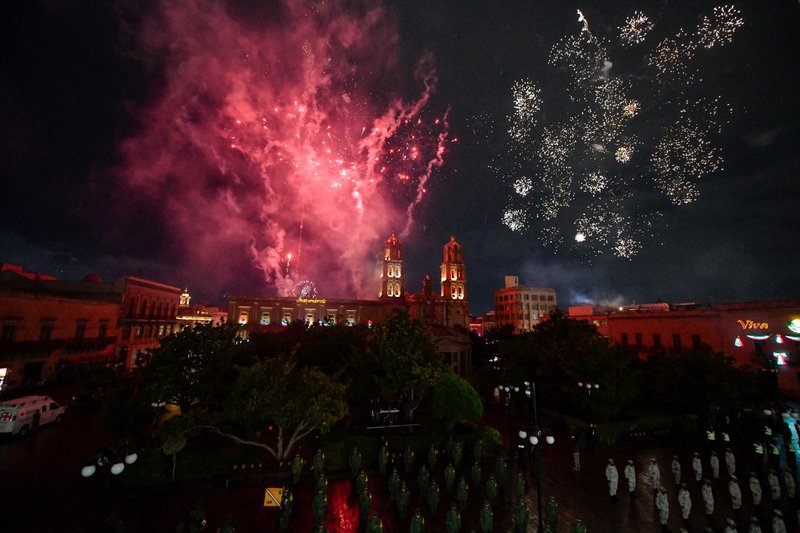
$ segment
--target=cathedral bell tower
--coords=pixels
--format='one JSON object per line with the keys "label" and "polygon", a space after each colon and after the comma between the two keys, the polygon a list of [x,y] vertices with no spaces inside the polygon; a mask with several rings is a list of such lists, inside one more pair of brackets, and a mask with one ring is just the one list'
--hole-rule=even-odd
{"label": "cathedral bell tower", "polygon": [[395,299],[403,301],[405,298],[405,275],[400,243],[395,234],[393,232],[390,237],[386,240],[382,264],[380,298],[387,300],[391,300]]}
{"label": "cathedral bell tower", "polygon": [[465,266],[462,255],[462,250],[461,245],[456,242],[452,235],[449,242],[444,246],[443,253],[443,262],[441,266],[441,298],[446,301],[467,301]]}

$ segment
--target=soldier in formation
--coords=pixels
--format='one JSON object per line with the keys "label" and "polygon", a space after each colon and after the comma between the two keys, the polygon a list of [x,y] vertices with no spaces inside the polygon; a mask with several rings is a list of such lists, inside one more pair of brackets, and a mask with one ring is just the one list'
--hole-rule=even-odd
{"label": "soldier in formation", "polygon": [[701,491],[702,498],[704,503],[705,513],[709,522],[711,522],[713,516],[714,508],[714,499],[713,492],[710,480],[706,478],[702,486]]}
{"label": "soldier in formation", "polygon": [[715,479],[719,479],[720,466],[719,459],[715,451],[711,451],[711,455],[709,461],[712,473],[712,477]]}
{"label": "soldier in formation", "polygon": [[783,518],[783,514],[781,510],[775,509],[773,514],[772,523],[772,529],[773,533],[788,533]]}
{"label": "soldier in formation", "polygon": [[725,452],[725,462],[728,472],[729,476],[735,476],[736,463],[734,455],[731,449],[727,448]]}
{"label": "soldier in formation", "polygon": [[633,460],[629,459],[624,469],[623,473],[627,483],[629,494],[631,498],[635,498],[636,480],[636,474]]}
{"label": "soldier in formation", "polygon": [[692,468],[694,473],[695,481],[699,483],[702,479],[702,464],[699,452],[694,452],[694,456],[692,460]]}
{"label": "soldier in formation", "polygon": [[389,449],[388,442],[384,441],[378,453],[378,461],[379,471],[381,475],[385,475],[387,468],[389,460]]}
{"label": "soldier in formation", "polygon": [[438,508],[438,504],[440,499],[440,490],[435,480],[431,484],[427,491],[427,499],[432,515],[435,516]]}
{"label": "soldier in formation", "polygon": [[465,513],[467,509],[468,498],[469,494],[469,487],[464,477],[461,475],[456,491],[456,497],[460,511]]}
{"label": "soldier in formation", "polygon": [[404,523],[406,518],[406,514],[410,496],[410,494],[405,482],[403,481],[400,486],[397,495],[396,503],[398,511],[398,515],[400,523]]}
{"label": "soldier in formation", "polygon": [[431,445],[428,452],[428,464],[430,472],[434,472],[437,464],[438,458],[438,450],[432,445]]}
{"label": "soldier in formation", "polygon": [[455,533],[459,531],[461,526],[461,518],[455,503],[452,503],[450,508],[447,513],[445,519],[445,523],[446,529],[448,533]]}
{"label": "soldier in formation", "polygon": [[671,466],[671,473],[672,471],[674,481],[676,486],[680,486],[681,480],[681,467],[678,456],[674,455],[672,459]]}
{"label": "soldier in formation", "polygon": [[526,500],[522,499],[517,501],[514,512],[515,520],[515,531],[518,533],[527,533],[530,520],[530,511]]}
{"label": "soldier in formation", "polygon": [[677,496],[678,504],[680,508],[684,525],[688,530],[689,524],[689,518],[692,506],[691,497],[687,487],[686,483],[682,483]]}
{"label": "soldier in formation", "polygon": [[493,475],[489,477],[486,483],[486,489],[487,497],[489,502],[492,507],[496,504],[497,500],[498,492],[498,488],[497,481]]}
{"label": "soldier in formation", "polygon": [[652,458],[648,470],[648,472],[653,489],[655,495],[658,491],[660,484],[660,471],[657,462],[656,458]]}
{"label": "soldier in formation", "polygon": [[418,507],[411,519],[410,529],[409,527],[409,533],[424,533],[425,526],[424,528],[425,521],[421,511]]}
{"label": "soldier in formation", "polygon": [[445,486],[448,494],[452,494],[454,484],[455,476],[455,470],[454,466],[451,462],[444,470],[444,476]]}
{"label": "soldier in formation", "polygon": [[667,525],[669,518],[669,504],[665,488],[662,486],[658,488],[655,501],[655,505],[658,512],[659,520],[663,531],[667,531]]}
{"label": "soldier in formation", "polygon": [[485,500],[480,512],[480,522],[482,533],[492,533],[493,529],[493,513],[490,502],[487,500]]}
{"label": "soldier in formation", "polygon": [[736,512],[741,508],[742,502],[742,495],[740,487],[737,480],[736,476],[732,476],[728,484],[729,493],[731,498],[732,507]]}
{"label": "soldier in formation", "polygon": [[325,456],[323,451],[320,448],[315,454],[313,459],[312,466],[316,476],[323,472],[325,463]]}
{"label": "soldier in formation", "polygon": [[558,512],[558,505],[556,501],[554,496],[549,496],[545,511],[546,517],[546,525],[549,529],[549,531],[554,532],[557,530]]}
{"label": "soldier in formation", "polygon": [[297,453],[293,458],[291,463],[292,481],[295,486],[299,483],[302,472],[304,465],[304,461],[302,457]]}
{"label": "soldier in formation", "polygon": [[760,505],[762,497],[762,491],[759,479],[754,472],[750,472],[749,484],[749,488],[751,493],[753,503],[756,507]]}
{"label": "soldier in formation", "polygon": [[429,487],[430,481],[430,475],[428,470],[424,464],[420,469],[417,476],[417,481],[419,490],[421,495],[426,495]]}
{"label": "soldier in formation", "polygon": [[774,469],[770,469],[768,476],[768,484],[770,488],[772,500],[774,502],[780,499],[781,495],[781,489],[778,477]]}
{"label": "soldier in formation", "polygon": [[618,471],[613,459],[609,459],[605,471],[605,476],[607,480],[609,488],[609,494],[612,499],[616,499],[617,495],[617,491],[619,478]]}

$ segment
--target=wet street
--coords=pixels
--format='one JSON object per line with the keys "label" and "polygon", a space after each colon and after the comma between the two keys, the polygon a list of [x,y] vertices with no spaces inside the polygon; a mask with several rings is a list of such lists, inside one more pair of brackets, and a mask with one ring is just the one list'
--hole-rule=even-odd
{"label": "wet street", "polygon": [[[197,501],[201,501],[208,521],[207,531],[215,531],[228,519],[242,532],[277,531],[278,510],[263,508],[264,487],[282,485],[285,479],[234,482],[227,488],[222,480],[202,485],[141,490],[126,489],[101,472],[86,480],[80,476],[80,468],[108,442],[99,425],[96,412],[70,412],[61,426],[51,426],[26,439],[5,439],[0,445],[0,467],[5,519],[0,530],[16,532],[101,531],[104,516],[118,516],[128,531],[173,532]],[[707,524],[699,487],[691,473],[691,457],[695,447],[691,442],[648,444],[581,453],[581,471],[573,471],[572,450],[567,435],[555,433],[556,443],[542,447],[543,504],[553,495],[559,506],[558,532],[567,532],[576,518],[581,518],[591,532],[660,532],[647,466],[652,456],[658,460],[670,507],[668,528],[677,533],[683,525],[677,501],[677,488],[668,469],[673,454],[679,455],[693,505],[689,521],[689,531],[702,531]],[[722,531],[727,517],[735,518],[741,532],[752,514],[760,516],[763,531],[768,532],[773,506],[765,478],[761,480],[764,497],[759,508],[754,510],[747,484],[747,472],[738,471],[744,506],[737,514],[732,510],[727,488],[728,479],[723,461],[721,477],[713,482],[716,507],[713,524],[714,531]],[[330,532],[358,532],[358,503],[346,473],[329,473],[328,511],[324,522]],[[444,514],[453,499],[444,488],[441,463],[433,475],[442,488],[438,515],[431,517],[426,504],[415,493],[416,469],[407,477],[399,470],[412,491],[408,515],[418,506],[426,513],[426,531],[444,531]],[[386,532],[407,531],[407,523],[400,528],[395,510],[389,501],[386,481],[376,472],[369,472],[374,509],[382,516]],[[290,531],[303,532],[312,531],[311,502],[311,474],[306,469],[296,496]],[[485,497],[485,480],[494,467],[493,459],[483,464],[484,476],[479,489],[470,484],[469,508],[462,520],[462,531],[479,530],[478,513]],[[513,504],[512,490],[506,486],[495,511],[495,531],[509,531]],[[609,457],[614,459],[619,469],[619,498],[610,499],[604,472]],[[630,499],[622,471],[627,459],[633,459],[637,470],[636,499]],[[532,518],[528,531],[536,531],[537,505],[535,480],[529,467],[527,496]],[[775,504],[784,511],[789,531],[796,531],[796,500],[790,503],[784,494]],[[702,456],[706,476],[709,470],[706,453]],[[505,427],[500,430],[507,435],[515,428]],[[469,476],[464,466],[457,474]],[[513,462],[512,473],[520,466]]]}

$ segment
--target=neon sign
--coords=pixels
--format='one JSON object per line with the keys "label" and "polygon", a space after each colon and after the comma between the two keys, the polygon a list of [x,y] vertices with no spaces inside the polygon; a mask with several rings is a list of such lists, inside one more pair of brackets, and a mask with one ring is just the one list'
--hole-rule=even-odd
{"label": "neon sign", "polygon": [[299,304],[324,304],[326,303],[326,299],[309,299],[300,297],[295,301]]}
{"label": "neon sign", "polygon": [[[751,320],[736,320],[743,330],[762,329],[769,329],[769,324],[766,322],[755,322]],[[797,325],[800,327],[800,324]]]}

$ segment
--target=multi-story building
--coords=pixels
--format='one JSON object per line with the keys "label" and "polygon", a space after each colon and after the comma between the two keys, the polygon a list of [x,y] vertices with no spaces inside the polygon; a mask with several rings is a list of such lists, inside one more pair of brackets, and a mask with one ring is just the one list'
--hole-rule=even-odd
{"label": "multi-story building", "polygon": [[506,275],[505,280],[505,287],[494,291],[495,313],[495,327],[513,326],[515,333],[519,333],[529,331],[557,307],[556,290],[552,288],[532,288],[520,285],[518,276]]}
{"label": "multi-story building", "polygon": [[59,280],[51,276],[27,272],[17,265],[1,264],[0,269],[0,378],[8,385],[20,385],[54,377],[57,370],[68,372],[70,368],[80,364],[103,364],[119,370],[134,368],[137,358],[147,350],[158,346],[161,339],[174,331],[180,290],[175,287],[133,277],[121,278],[111,283],[105,283],[94,273],[79,281]]}
{"label": "multi-story building", "polygon": [[397,308],[407,308],[411,317],[427,325],[433,334],[437,347],[455,371],[463,375],[471,371],[471,347],[468,334],[469,308],[467,297],[466,270],[461,246],[452,236],[443,249],[440,290],[438,295],[434,292],[431,276],[424,276],[421,293],[414,294],[407,292],[401,243],[394,233],[385,242],[382,258],[378,300],[330,299],[321,297],[253,296],[228,296],[228,319],[241,325],[246,332],[251,333],[281,327],[298,320],[311,324],[380,324],[390,317]]}
{"label": "multi-story building", "polygon": [[184,289],[180,296],[176,319],[177,323],[176,331],[181,331],[187,328],[191,329],[200,324],[206,324],[219,325],[226,321],[228,313],[227,308],[222,308],[205,304],[200,304],[190,305],[191,296],[187,289]]}
{"label": "multi-story building", "polygon": [[574,306],[569,308],[568,317],[588,321],[594,324],[600,333],[615,343],[629,348],[644,357],[655,351],[667,351],[699,348],[706,345],[715,351],[734,358],[737,365],[748,365],[777,372],[779,388],[795,396],[800,395],[800,382],[797,377],[800,366],[800,300],[791,300],[762,301],[701,305],[694,303],[672,304],[660,303],[615,307]]}

